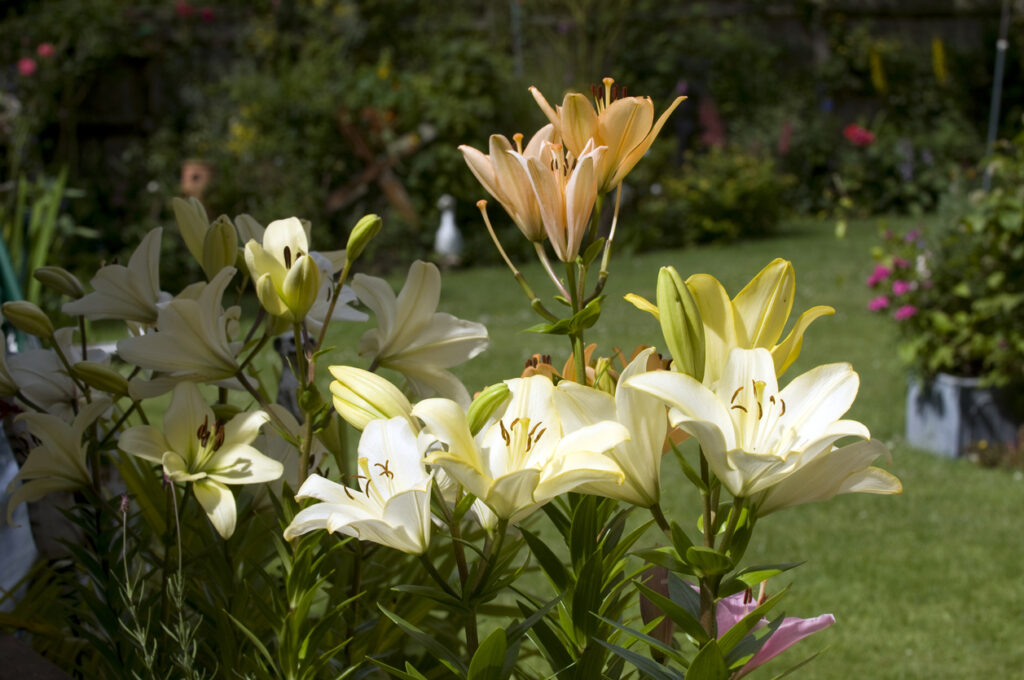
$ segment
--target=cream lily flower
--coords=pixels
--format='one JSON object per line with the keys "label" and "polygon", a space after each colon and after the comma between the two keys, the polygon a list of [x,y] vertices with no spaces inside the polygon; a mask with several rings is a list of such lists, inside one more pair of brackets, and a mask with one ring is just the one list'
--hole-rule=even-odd
{"label": "cream lily flower", "polygon": [[[555,391],[554,397],[565,431],[571,431],[605,420],[620,422],[630,432],[630,438],[619,443],[607,453],[623,471],[626,480],[622,484],[603,482],[586,484],[576,489],[580,492],[610,497],[643,507],[650,507],[660,501],[660,468],[668,426],[668,421],[663,402],[650,394],[634,389],[617,389],[613,398],[605,392],[570,381],[561,381]],[[655,350],[648,348],[636,356],[621,373],[619,380],[620,386],[634,376],[646,373],[648,360]]]}
{"label": "cream lily flower", "polygon": [[453,401],[445,399],[427,399],[413,406],[413,415],[424,422],[423,441],[434,442],[427,463],[439,466],[493,511],[497,518],[518,522],[554,497],[587,484],[614,484],[623,482],[623,472],[605,452],[629,438],[629,432],[619,422],[603,421],[566,432],[554,398],[555,387],[545,376],[506,380],[512,396],[506,407],[474,438],[469,429],[465,410]]}
{"label": "cream lily flower", "polygon": [[287,219],[274,221],[267,227],[261,244],[252,239],[245,245],[245,260],[254,282],[258,298],[268,313],[294,323],[302,321],[316,300],[320,290],[321,274],[319,266],[309,255],[308,237],[299,220],[293,217]]}
{"label": "cream lily flower", "polygon": [[815,306],[802,313],[785,339],[778,342],[792,310],[795,291],[795,275],[792,264],[778,257],[763,269],[731,300],[720,282],[708,274],[699,274],[689,277],[686,282],[698,305],[705,330],[705,383],[710,384],[722,374],[732,349],[761,347],[770,349],[776,373],[780,376],[799,355],[802,346],[803,334],[812,322],[821,316],[834,314],[834,308],[827,306]]}
{"label": "cream lily flower", "polygon": [[314,498],[321,502],[299,511],[284,532],[286,540],[319,529],[336,532],[388,546],[412,554],[423,554],[428,548],[430,537],[430,500],[432,477],[425,469],[423,456],[409,422],[402,417],[388,420],[375,420],[368,424],[360,439],[358,460],[360,489],[351,489],[314,474],[307,479],[298,492],[296,499]]}
{"label": "cream lily flower", "polygon": [[[24,397],[47,412],[69,421],[73,419],[78,404],[83,396],[55,351],[51,349],[34,349],[12,355],[7,360],[9,375]],[[65,327],[54,332],[54,340],[72,366],[84,359],[99,363],[105,363],[110,360],[106,353],[95,348],[88,351],[88,357],[83,357],[80,346],[74,342],[75,328]]]}
{"label": "cream lily flower", "polygon": [[15,394],[19,388],[8,367],[6,357],[7,343],[7,339],[4,333],[0,330],[0,396],[11,396]]}
{"label": "cream lily flower", "polygon": [[[36,501],[51,492],[73,490],[89,486],[91,482],[91,475],[86,462],[88,446],[82,441],[85,430],[111,405],[109,400],[99,399],[83,407],[70,425],[63,419],[53,415],[38,413],[24,413],[17,418],[26,423],[29,433],[39,441],[39,445],[30,450],[28,457],[17,474],[8,486],[8,491],[14,490],[8,502],[7,521],[11,523],[14,510],[22,503]],[[15,483],[21,481],[20,485],[15,488]]]}
{"label": "cream lily flower", "polygon": [[226,267],[207,284],[203,284],[195,298],[180,296],[165,305],[159,312],[156,331],[141,336],[122,339],[117,344],[118,353],[124,360],[142,367],[165,373],[174,381],[187,380],[199,382],[223,380],[235,376],[238,369],[236,357],[243,343],[229,341],[229,327],[237,326],[238,309],[234,307],[225,312],[221,305],[222,296],[236,269]]}
{"label": "cream lily flower", "polygon": [[238,239],[236,228],[226,216],[219,217],[211,224],[202,203],[193,196],[186,200],[179,198],[172,198],[172,207],[178,227],[188,250],[200,264],[207,279],[212,280],[225,266],[232,266],[237,262]]}
{"label": "cream lily flower", "polygon": [[[670,405],[670,423],[698,438],[711,470],[735,497],[749,497],[781,483],[819,461],[823,465],[827,459],[834,469],[813,467],[807,478],[824,485],[816,489],[805,489],[800,493],[809,498],[832,484],[832,476],[848,477],[849,471],[839,466],[845,449],[832,450],[834,442],[847,435],[869,440],[869,430],[857,421],[839,419],[851,406],[858,390],[859,378],[849,364],[841,363],[820,366],[796,378],[783,390],[779,390],[773,362],[767,349],[757,348],[752,350],[734,349],[715,392],[686,374],[659,371],[636,376],[625,383],[625,388],[643,390]],[[896,493],[900,488],[896,486],[876,493]]]}
{"label": "cream lily flower", "polygon": [[157,228],[150,231],[142,241],[132,255],[127,266],[113,264],[101,268],[90,281],[94,291],[79,299],[63,304],[62,310],[66,315],[83,316],[88,319],[121,319],[150,325],[157,321],[159,304],[171,300],[171,295],[159,289],[159,266],[162,229]]}
{"label": "cream lily flower", "polygon": [[482,324],[459,319],[449,314],[435,312],[440,297],[440,273],[434,264],[416,261],[411,266],[405,283],[397,298],[388,283],[380,278],[359,274],[354,277],[352,286],[360,300],[374,312],[379,327],[367,331],[360,340],[359,355],[372,357],[377,365],[398,371],[405,376],[413,393],[418,397],[440,394],[468,407],[470,400],[469,393],[459,380],[446,369],[475,357],[488,346],[487,330]]}
{"label": "cream lily flower", "polygon": [[605,151],[605,147],[595,147],[592,141],[584,146],[579,155],[566,157],[561,144],[543,143],[539,155],[529,156],[509,151],[520,163],[528,175],[547,235],[558,258],[564,262],[571,262],[577,257],[583,238],[587,231],[598,191],[596,168]]}
{"label": "cream lily flower", "polygon": [[605,193],[617,187],[648,150],[670,115],[686,97],[677,97],[655,122],[653,102],[649,97],[628,97],[614,98],[613,79],[605,77],[603,95],[596,98],[597,112],[584,95],[577,93],[566,94],[560,107],[552,108],[536,87],[529,88],[538,105],[556,129],[556,133],[575,157],[580,158],[589,140],[593,140],[593,145],[607,147],[605,154],[596,161],[596,174],[600,192]]}
{"label": "cream lily flower", "polygon": [[543,241],[547,235],[527,168],[512,155],[513,151],[526,158],[538,158],[545,144],[552,141],[554,128],[550,123],[534,134],[524,151],[521,144],[522,135],[515,135],[515,147],[502,135],[491,135],[489,142],[489,156],[466,144],[458,147],[473,174],[484,187],[503,207],[526,238],[533,242]]}
{"label": "cream lily flower", "polygon": [[163,431],[151,425],[140,425],[129,428],[121,436],[118,447],[127,453],[161,465],[168,478],[175,482],[191,482],[196,498],[221,536],[226,539],[233,534],[236,522],[236,507],[234,497],[227,485],[261,483],[279,479],[284,467],[251,446],[261,427],[270,417],[262,411],[240,413],[226,423],[218,421],[194,382],[181,382],[175,386],[170,405],[164,416]]}

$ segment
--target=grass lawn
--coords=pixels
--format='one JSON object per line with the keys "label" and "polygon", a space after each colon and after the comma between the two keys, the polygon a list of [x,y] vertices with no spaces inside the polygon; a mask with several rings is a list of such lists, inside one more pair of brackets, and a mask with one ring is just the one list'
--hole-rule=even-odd
{"label": "grass lawn", "polygon": [[[672,263],[684,275],[705,271],[721,279],[732,295],[774,256],[792,260],[797,273],[796,313],[816,304],[834,305],[837,314],[817,321],[806,335],[803,354],[787,375],[789,379],[820,363],[850,360],[862,378],[859,399],[848,416],[868,424],[874,436],[891,444],[894,460],[891,470],[902,479],[906,492],[897,497],[846,496],[827,503],[785,510],[762,521],[747,558],[761,563],[806,560],[806,565],[777,579],[776,588],[794,583],[785,605],[786,613],[808,617],[825,611],[835,613],[838,624],[791,650],[775,668],[778,672],[825,646],[828,651],[801,674],[814,678],[1013,678],[1024,665],[1024,645],[1020,641],[1024,595],[1021,577],[1024,547],[1014,511],[1020,508],[1024,485],[1019,475],[980,468],[966,462],[944,460],[906,447],[902,438],[906,376],[897,356],[894,322],[866,310],[871,293],[863,284],[871,268],[869,249],[877,240],[878,221],[853,223],[845,240],[835,240],[829,223],[801,220],[786,225],[779,238],[730,246],[620,256],[614,260],[603,318],[587,337],[605,352],[618,345],[628,353],[637,344],[661,341],[655,321],[622,300],[623,293],[637,292],[653,299],[658,266]],[[492,340],[490,349],[460,372],[470,390],[516,374],[531,352],[554,353],[556,365],[566,357],[566,340],[518,332],[536,321],[506,269],[488,268],[447,273],[444,278],[441,310],[487,323]],[[697,513],[695,500],[675,490],[688,487],[674,464],[668,463],[663,473],[666,513],[685,526],[693,526]],[[526,266],[525,273],[537,292],[547,290],[540,268]],[[910,220],[889,220],[889,227],[906,230],[918,225]],[[360,330],[348,329],[343,335],[357,337]]]}

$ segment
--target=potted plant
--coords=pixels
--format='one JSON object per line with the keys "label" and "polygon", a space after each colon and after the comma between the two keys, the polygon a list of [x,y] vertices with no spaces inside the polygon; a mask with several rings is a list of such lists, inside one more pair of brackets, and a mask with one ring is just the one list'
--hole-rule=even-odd
{"label": "potted plant", "polygon": [[905,235],[886,232],[884,247],[875,250],[876,265],[867,283],[879,293],[868,305],[875,312],[890,314],[898,323],[902,340],[900,351],[913,370],[908,392],[906,430],[908,443],[950,457],[960,456],[975,442],[1014,443],[1021,421],[1020,388],[1024,383],[1024,185],[1024,165],[1021,161],[1024,144],[1021,137],[988,165],[995,186],[990,192],[971,195],[957,220],[928,239],[918,228]]}

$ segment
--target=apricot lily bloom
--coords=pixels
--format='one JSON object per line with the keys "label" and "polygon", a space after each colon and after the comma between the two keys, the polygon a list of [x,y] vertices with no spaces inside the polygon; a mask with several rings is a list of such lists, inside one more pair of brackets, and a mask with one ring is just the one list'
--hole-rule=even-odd
{"label": "apricot lily bloom", "polygon": [[374,312],[379,326],[364,333],[359,344],[359,355],[372,357],[377,365],[398,371],[405,376],[413,393],[418,397],[436,394],[453,399],[467,407],[470,401],[469,393],[459,380],[446,369],[475,357],[488,346],[487,330],[482,324],[459,319],[449,314],[435,312],[440,296],[440,273],[435,265],[416,260],[411,266],[405,283],[397,298],[387,281],[358,273],[351,284],[359,299]]}
{"label": "apricot lily bloom", "polygon": [[175,386],[170,405],[164,416],[163,431],[149,424],[130,427],[121,436],[118,447],[127,453],[161,465],[168,478],[175,482],[191,482],[196,498],[221,536],[226,539],[232,535],[236,524],[236,507],[234,497],[227,485],[264,483],[278,479],[284,470],[281,463],[266,456],[251,445],[269,416],[262,411],[240,413],[226,423],[218,421],[194,382],[182,382]]}
{"label": "apricot lily bloom", "polygon": [[[7,519],[10,524],[15,508],[22,503],[36,501],[51,492],[73,490],[89,486],[91,482],[91,475],[86,462],[88,448],[83,442],[84,431],[110,406],[110,400],[100,399],[89,403],[80,410],[70,425],[62,418],[47,414],[31,412],[20,415],[18,419],[26,424],[30,434],[40,441],[39,445],[30,450],[28,457],[8,487],[13,493],[8,501]],[[15,483],[21,481],[20,486],[15,487]]]}
{"label": "apricot lily bloom", "polygon": [[577,156],[566,157],[563,147],[558,144],[544,143],[538,156],[531,156],[510,152],[520,163],[528,175],[545,231],[558,258],[564,262],[571,262],[577,257],[582,240],[587,230],[597,195],[598,186],[596,168],[605,151],[605,147],[596,147],[589,141]]}
{"label": "apricot lily bloom", "polygon": [[175,380],[216,381],[233,377],[238,369],[236,357],[243,343],[229,341],[229,326],[237,325],[238,309],[234,307],[225,312],[221,305],[223,293],[235,272],[234,268],[226,267],[207,284],[203,284],[195,299],[181,296],[169,302],[159,312],[157,323],[158,331],[120,340],[117,344],[118,354],[125,360],[143,367],[166,373]]}
{"label": "apricot lily bloom", "polygon": [[252,239],[245,245],[245,261],[255,284],[257,295],[264,309],[269,313],[293,323],[302,321],[316,300],[320,290],[321,271],[316,261],[310,256],[307,236],[299,220],[294,217],[288,219],[273,221],[265,230],[261,244]]}
{"label": "apricot lily bloom", "polygon": [[[562,381],[556,389],[554,397],[562,418],[563,427],[568,431],[604,420],[612,420],[621,423],[630,432],[630,439],[620,442],[606,454],[613,459],[623,471],[626,480],[621,484],[602,482],[581,486],[576,491],[610,497],[643,507],[649,507],[660,501],[660,469],[668,423],[665,407],[660,399],[639,390],[622,387],[616,390],[614,398],[604,392],[569,381]],[[646,372],[647,361],[655,349],[648,348],[636,356],[621,373],[619,380],[620,386],[634,376]]]}
{"label": "apricot lily bloom", "polygon": [[[869,431],[861,422],[838,419],[851,407],[859,386],[859,378],[848,363],[822,365],[798,377],[780,392],[771,356],[765,348],[733,350],[715,392],[686,374],[659,371],[636,376],[625,383],[626,388],[638,389],[657,397],[670,406],[670,422],[698,439],[712,471],[734,497],[749,497],[769,489],[802,472],[805,481],[819,485],[799,491],[804,499],[836,490],[851,473],[843,458],[850,446],[833,451],[834,442],[847,435],[869,440]],[[875,493],[897,493],[902,489],[895,477],[871,473],[872,478],[886,483],[845,489]],[[866,469],[868,461],[854,451],[852,459]],[[785,489],[784,498],[795,499],[797,491]]]}
{"label": "apricot lily bloom", "polygon": [[287,540],[318,529],[336,532],[388,546],[414,555],[426,552],[430,538],[430,500],[432,477],[425,469],[424,460],[409,422],[403,418],[370,421],[360,438],[358,460],[360,489],[352,489],[313,474],[304,482],[297,495],[297,499],[313,498],[322,501],[300,511],[283,533]]}
{"label": "apricot lily bloom", "polygon": [[536,87],[529,88],[534,98],[570,152],[577,158],[581,157],[589,140],[593,140],[594,146],[606,146],[608,151],[595,163],[599,192],[605,193],[617,187],[648,150],[673,111],[686,98],[681,96],[676,98],[655,122],[654,107],[650,97],[615,97],[612,78],[605,78],[603,95],[596,98],[596,111],[584,95],[577,93],[566,94],[560,107],[552,107]]}
{"label": "apricot lily bloom", "polygon": [[515,135],[515,147],[502,135],[491,135],[489,142],[489,156],[468,145],[461,145],[459,149],[473,174],[484,187],[503,207],[526,238],[533,242],[543,241],[547,236],[539,207],[530,180],[529,171],[511,155],[513,151],[527,158],[538,158],[544,144],[551,141],[554,129],[549,123],[534,134],[524,151],[521,144],[522,135]]}
{"label": "apricot lily bloom", "polygon": [[171,294],[159,290],[159,266],[162,229],[157,227],[149,232],[132,255],[127,266],[112,264],[101,268],[91,281],[94,291],[77,300],[64,304],[62,310],[66,315],[83,316],[88,319],[118,319],[152,325],[157,321],[159,304],[171,300]]}
{"label": "apricot lily bloom", "polygon": [[554,399],[554,386],[545,376],[506,380],[512,397],[501,413],[494,416],[475,438],[471,433],[464,409],[449,399],[427,399],[415,405],[412,414],[424,422],[423,438],[434,446],[426,461],[439,466],[493,511],[497,518],[517,522],[556,496],[590,483],[620,484],[624,478],[623,472],[605,452],[629,438],[629,432],[618,422],[604,421],[566,433]]}

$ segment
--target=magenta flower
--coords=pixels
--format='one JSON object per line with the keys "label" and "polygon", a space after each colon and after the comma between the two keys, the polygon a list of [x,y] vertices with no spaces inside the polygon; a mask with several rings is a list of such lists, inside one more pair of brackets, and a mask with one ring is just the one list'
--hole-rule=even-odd
{"label": "magenta flower", "polygon": [[212,21],[215,15],[214,11],[211,7],[205,6],[200,11],[200,16],[203,21],[208,22]]}
{"label": "magenta flower", "polygon": [[905,242],[910,243],[917,241],[920,237],[922,233],[920,229],[914,229],[905,236]]}
{"label": "magenta flower", "polygon": [[895,280],[892,285],[892,291],[894,295],[899,296],[903,295],[909,292],[912,287],[910,283],[906,281],[902,280]]}
{"label": "magenta flower", "polygon": [[890,269],[884,265],[878,264],[875,268],[871,275],[867,278],[867,285],[873,287],[888,277],[892,273]]}
{"label": "magenta flower", "polygon": [[19,75],[27,77],[31,76],[37,71],[37,65],[34,59],[27,57],[23,57],[17,61],[17,68]]}
{"label": "magenta flower", "polygon": [[184,0],[179,0],[176,4],[176,12],[178,16],[184,18],[191,17],[194,13],[194,9],[188,1]]}
{"label": "magenta flower", "polygon": [[843,135],[853,146],[860,147],[866,147],[871,145],[875,140],[875,135],[865,128],[852,122],[843,129]]}
{"label": "magenta flower", "polygon": [[904,305],[898,308],[894,314],[894,319],[898,321],[903,321],[917,314],[918,311],[916,307],[908,304],[909,305]]}
{"label": "magenta flower", "polygon": [[911,265],[909,261],[901,257],[896,256],[893,260],[893,264],[895,268],[907,268]]}
{"label": "magenta flower", "polygon": [[[824,614],[819,616],[807,619],[792,617],[785,618],[780,626],[768,639],[750,661],[741,668],[733,677],[740,678],[767,662],[804,638],[836,623],[833,614]],[[717,604],[716,617],[719,638],[758,606],[758,601],[746,593],[741,592],[720,600]],[[767,619],[762,619],[757,628],[767,624]]]}
{"label": "magenta flower", "polygon": [[889,305],[889,301],[887,297],[883,296],[878,296],[870,301],[868,304],[869,311],[879,311],[888,307]]}
{"label": "magenta flower", "polygon": [[44,42],[39,44],[36,49],[37,55],[42,58],[46,59],[52,57],[56,52],[55,48],[53,44],[48,42]]}

